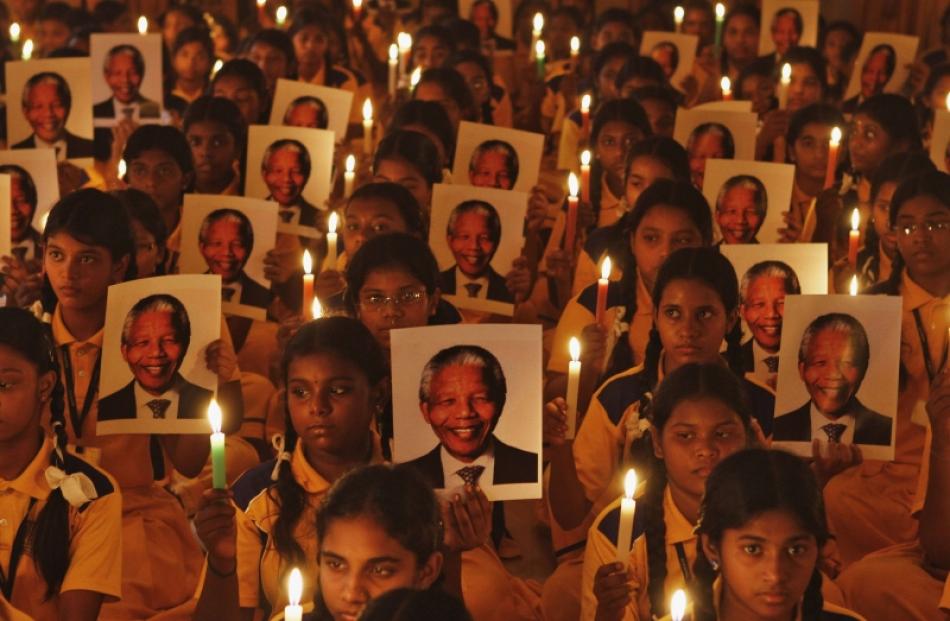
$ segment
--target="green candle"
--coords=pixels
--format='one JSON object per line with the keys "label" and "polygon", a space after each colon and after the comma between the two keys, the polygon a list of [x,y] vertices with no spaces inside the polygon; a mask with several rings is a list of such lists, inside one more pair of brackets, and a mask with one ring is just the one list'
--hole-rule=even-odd
{"label": "green candle", "polygon": [[211,440],[211,453],[213,489],[226,489],[227,485],[226,478],[225,453],[225,435],[221,432],[222,416],[222,412],[216,401],[212,400],[208,409],[208,417],[210,425],[212,429]]}
{"label": "green candle", "polygon": [[714,48],[717,59],[721,57],[722,34],[725,14],[725,6],[720,2],[715,4],[715,33]]}
{"label": "green candle", "polygon": [[539,79],[543,81],[545,77],[545,44],[543,40],[538,40],[535,46],[535,57],[537,65],[537,74]]}

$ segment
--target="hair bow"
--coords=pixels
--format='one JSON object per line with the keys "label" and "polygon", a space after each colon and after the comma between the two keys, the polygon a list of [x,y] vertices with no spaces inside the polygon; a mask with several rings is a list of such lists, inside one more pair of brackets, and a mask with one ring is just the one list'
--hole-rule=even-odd
{"label": "hair bow", "polygon": [[92,481],[84,473],[78,472],[67,474],[60,468],[51,465],[47,467],[44,474],[47,483],[52,490],[59,489],[68,503],[72,506],[78,508],[97,498],[98,494]]}
{"label": "hair bow", "polygon": [[650,429],[651,423],[646,417],[642,417],[637,413],[633,413],[625,420],[625,427],[626,435],[629,441],[633,441],[642,438],[646,431]]}
{"label": "hair bow", "polygon": [[275,481],[278,479],[281,463],[285,461],[289,463],[291,459],[291,454],[285,450],[285,439],[283,434],[275,434],[272,438],[272,445],[277,454],[274,467],[271,474],[271,480]]}

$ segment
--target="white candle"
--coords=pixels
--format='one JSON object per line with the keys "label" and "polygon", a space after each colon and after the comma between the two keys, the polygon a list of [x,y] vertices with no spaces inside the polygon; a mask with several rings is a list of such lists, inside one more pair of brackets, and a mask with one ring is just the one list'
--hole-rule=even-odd
{"label": "white candle", "polygon": [[317,297],[314,297],[311,306],[311,318],[314,320],[319,319],[323,317],[322,305]]}
{"label": "white candle", "polygon": [[288,604],[284,610],[284,621],[302,621],[303,610],[299,603],[302,595],[303,585],[301,571],[295,567],[290,573],[288,581]]}
{"label": "white candle", "polygon": [[580,49],[581,42],[579,36],[572,36],[570,40],[570,51],[571,59],[575,60],[579,57]]}
{"label": "white candle", "polygon": [[404,85],[408,72],[408,66],[409,56],[412,46],[412,38],[410,34],[405,32],[400,32],[397,36],[396,41],[399,52],[400,79]]}
{"label": "white candle", "polygon": [[601,277],[598,282],[595,312],[595,322],[603,326],[606,312],[607,298],[609,284],[609,280],[612,270],[611,260],[609,256],[605,256],[601,264]]}
{"label": "white candle", "polygon": [[224,63],[222,59],[217,59],[214,64],[212,68],[211,77],[213,78],[217,73],[222,68]]}
{"label": "white candle", "polygon": [[216,401],[212,399],[208,408],[207,414],[212,432],[210,437],[213,489],[226,489],[225,435],[221,432],[222,420],[222,413]]}
{"label": "white candle", "polygon": [[626,567],[629,559],[632,540],[636,502],[633,498],[637,484],[637,476],[635,470],[629,469],[626,474],[624,481],[624,495],[621,502],[621,509],[617,545],[617,561]]}
{"label": "white candle", "polygon": [[329,270],[336,269],[337,253],[337,234],[338,216],[336,212],[331,212],[328,219],[327,247],[328,249],[326,259],[324,263],[324,269]]}
{"label": "white candle", "polygon": [[580,343],[576,337],[572,337],[569,342],[569,349],[571,360],[569,363],[569,372],[566,396],[567,410],[567,431],[565,435],[566,439],[571,439],[575,438],[577,418],[577,405],[581,367],[581,362],[579,361],[580,351]]}
{"label": "white candle", "polygon": [[127,165],[124,159],[120,159],[118,163],[117,169],[118,177],[120,180],[124,178],[126,174],[127,170]]}
{"label": "white candle", "polygon": [[364,138],[363,136],[364,153],[370,156],[373,152],[373,109],[372,102],[368,97],[364,102],[362,109]]}
{"label": "white candle", "polygon": [[675,32],[679,33],[682,32],[682,26],[685,14],[685,9],[681,6],[676,6],[674,9]]}
{"label": "white candle", "polygon": [[395,43],[390,45],[388,55],[388,90],[390,98],[395,98],[397,89],[399,56],[399,48]]}
{"label": "white candle", "polygon": [[723,101],[732,101],[731,79],[727,76],[723,76],[720,82],[721,86],[722,98]]}
{"label": "white candle", "polygon": [[355,183],[355,173],[356,159],[353,154],[349,154],[346,158],[345,162],[344,183],[344,198],[349,198],[352,194]]}
{"label": "white candle", "polygon": [[534,53],[536,49],[536,45],[542,35],[544,23],[544,17],[542,13],[538,12],[533,16],[532,23],[532,31],[531,52]]}
{"label": "white candle", "polygon": [[410,77],[410,88],[413,89],[415,88],[421,79],[421,67],[415,67]]}
{"label": "white candle", "polygon": [[139,34],[147,34],[148,31],[149,21],[147,17],[141,14],[137,21],[137,30]]}
{"label": "white candle", "polygon": [[9,28],[9,32],[10,38],[12,43],[18,43],[20,38],[21,28],[17,22],[13,22]]}
{"label": "white candle", "polygon": [[31,59],[34,46],[32,39],[27,39],[24,44],[21,51],[21,60],[29,60]]}
{"label": "white candle", "polygon": [[583,141],[587,141],[589,138],[590,124],[590,111],[592,100],[590,93],[586,93],[581,97],[580,108],[582,123],[581,132]]}
{"label": "white candle", "polygon": [[778,90],[779,109],[785,109],[787,105],[788,90],[791,80],[791,75],[792,69],[790,63],[786,63],[782,65],[781,73],[781,77]]}
{"label": "white candle", "polygon": [[283,27],[286,21],[288,14],[288,10],[286,6],[282,5],[277,8],[275,13],[276,23],[278,27]]}
{"label": "white candle", "polygon": [[682,621],[685,615],[687,604],[686,594],[684,590],[678,588],[674,593],[671,602],[670,608],[672,621]]}
{"label": "white candle", "polygon": [[856,296],[858,293],[858,282],[857,275],[853,275],[850,282],[849,287],[849,296]]}
{"label": "white candle", "polygon": [[580,166],[581,176],[580,180],[581,184],[581,198],[586,203],[590,203],[590,182],[591,164],[592,156],[590,150],[586,149],[582,151],[580,159]]}

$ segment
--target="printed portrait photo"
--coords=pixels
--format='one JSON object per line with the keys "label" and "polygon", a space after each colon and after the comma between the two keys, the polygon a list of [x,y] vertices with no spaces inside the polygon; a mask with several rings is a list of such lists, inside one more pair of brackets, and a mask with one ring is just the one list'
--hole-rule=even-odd
{"label": "printed portrait photo", "polygon": [[91,158],[94,154],[89,58],[56,58],[6,62],[6,84],[8,96],[7,103],[7,121],[8,143],[11,149],[53,148],[57,161]]}
{"label": "printed portrait photo", "polygon": [[221,281],[215,276],[177,275],[128,282],[109,287],[103,347],[97,434],[130,433],[149,434],[209,433],[207,410],[217,386],[217,376],[206,367],[205,352],[208,345],[220,337],[220,301],[216,295]]}
{"label": "printed portrait photo", "polygon": [[[482,42],[493,41],[495,51],[513,51],[512,30],[512,6],[510,0],[459,0],[459,16],[470,21],[478,27]],[[512,43],[512,47],[505,45],[506,41]]]}
{"label": "printed portrait photo", "polygon": [[950,172],[950,111],[944,110],[935,110],[933,126],[931,136],[930,153],[931,159],[938,170],[945,172]]}
{"label": "printed portrait photo", "polygon": [[740,161],[724,159],[707,159],[704,175],[703,193],[711,207],[719,245],[775,243],[780,239],[779,229],[785,225],[781,214],[789,208],[793,189],[795,165],[753,161]]}
{"label": "printed portrait photo", "polygon": [[314,238],[322,237],[322,233],[317,227],[320,220],[320,211],[325,210],[325,202],[329,196],[331,181],[332,156],[334,145],[332,131],[293,127],[252,125],[249,132],[246,178],[246,196],[274,201],[279,206],[279,232]]}
{"label": "printed portrait photo", "polygon": [[335,143],[341,143],[345,139],[354,96],[350,91],[281,78],[277,82],[269,122],[273,126],[287,126],[333,131]]}
{"label": "printed portrait photo", "polygon": [[10,175],[11,219],[11,249],[15,256],[27,261],[40,259],[40,243],[43,231],[50,210],[59,199],[59,188],[55,156],[53,150],[41,149],[0,151],[0,174]]}
{"label": "printed portrait photo", "polygon": [[539,326],[489,325],[460,325],[404,329],[392,331],[394,427],[394,461],[415,466],[435,488],[450,493],[468,483],[481,485],[490,500],[536,498],[540,496],[541,352],[541,331]]}
{"label": "printed portrait photo", "polygon": [[876,32],[869,32],[864,34],[861,47],[855,60],[854,67],[842,106],[844,110],[852,109],[869,97],[885,92],[897,92],[903,87],[908,75],[907,65],[914,61],[919,43],[919,37],[892,33]]}
{"label": "printed portrait photo", "polygon": [[763,0],[762,4],[759,46],[759,55],[764,56],[774,54],[780,59],[790,48],[798,46],[816,47],[818,34],[819,0]]}
{"label": "printed portrait photo", "polygon": [[528,195],[524,193],[473,187],[435,184],[433,194],[433,203],[429,242],[438,262],[440,271],[440,290],[446,298],[458,307],[512,315],[514,299],[507,287],[505,277],[523,246],[523,222],[527,207]]}
{"label": "printed portrait photo", "polygon": [[544,136],[540,134],[462,121],[460,125],[452,179],[454,183],[489,188],[527,192],[537,183],[543,148]]}
{"label": "printed portrait photo", "polygon": [[96,127],[110,127],[122,119],[129,119],[138,123],[159,122],[162,108],[162,87],[161,34],[127,34],[95,33],[90,38],[90,60],[93,68],[92,75],[93,116]]}
{"label": "printed portrait photo", "polygon": [[692,183],[698,188],[703,189],[707,159],[716,159],[754,160],[755,138],[757,120],[756,113],[702,109],[698,110],[694,109],[688,110],[680,108],[677,112],[674,134],[674,139],[687,149]]}
{"label": "printed portrait photo", "polygon": [[264,256],[276,243],[277,221],[276,206],[266,201],[241,197],[209,195],[186,194],[182,219],[182,240],[180,266],[182,273],[213,274],[221,277],[220,299],[225,313],[263,320],[273,297],[270,286],[264,275]]}
{"label": "printed portrait photo", "polygon": [[790,296],[785,301],[773,436],[774,446],[787,449],[804,456],[811,456],[813,439],[825,444],[835,442],[859,445],[865,459],[893,460],[894,430],[897,402],[900,348],[901,298],[889,296]]}
{"label": "printed portrait photo", "polygon": [[667,32],[663,31],[645,31],[640,46],[640,54],[652,58],[660,64],[669,80],[670,85],[682,91],[682,82],[692,71],[698,44],[698,37],[694,35]]}

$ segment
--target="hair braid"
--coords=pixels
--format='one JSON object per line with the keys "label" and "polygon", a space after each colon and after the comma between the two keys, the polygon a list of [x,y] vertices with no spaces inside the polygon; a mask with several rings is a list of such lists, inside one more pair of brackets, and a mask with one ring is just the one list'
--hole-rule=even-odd
{"label": "hair braid", "polygon": [[824,604],[822,590],[822,584],[823,580],[822,575],[817,566],[814,571],[804,594],[802,602],[802,621],[820,621]]}
{"label": "hair braid", "polygon": [[[287,567],[304,563],[306,559],[302,548],[296,539],[294,529],[306,506],[306,495],[304,490],[294,477],[289,461],[280,464],[277,481],[274,486],[277,496],[278,506],[278,515],[273,527],[274,546]],[[298,440],[297,434],[293,426],[285,397],[285,451],[293,454]]]}
{"label": "hair braid", "polygon": [[666,528],[663,504],[663,498],[667,480],[665,465],[661,462],[653,470],[641,510],[646,521],[645,536],[647,548],[648,570],[648,592],[652,614],[657,618],[667,613],[667,599],[665,595],[665,584],[667,573]]}

